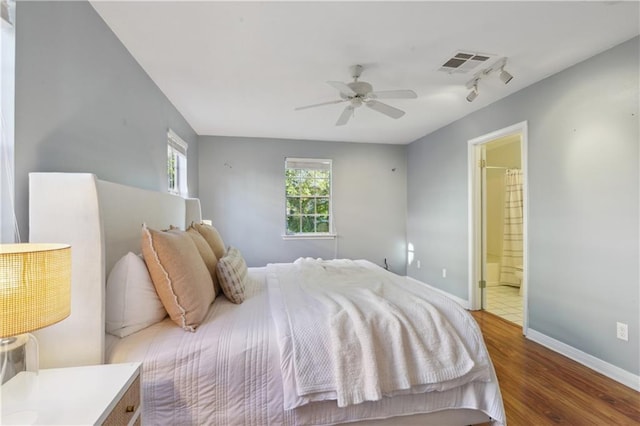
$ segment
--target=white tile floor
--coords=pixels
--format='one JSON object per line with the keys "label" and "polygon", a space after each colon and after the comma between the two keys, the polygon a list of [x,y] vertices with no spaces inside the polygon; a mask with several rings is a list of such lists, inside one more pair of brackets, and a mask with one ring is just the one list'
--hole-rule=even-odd
{"label": "white tile floor", "polygon": [[490,286],[486,287],[486,300],[487,302],[486,311],[490,312],[518,325],[522,326],[523,322],[523,303],[522,298],[519,294],[519,288],[499,285],[500,286]]}

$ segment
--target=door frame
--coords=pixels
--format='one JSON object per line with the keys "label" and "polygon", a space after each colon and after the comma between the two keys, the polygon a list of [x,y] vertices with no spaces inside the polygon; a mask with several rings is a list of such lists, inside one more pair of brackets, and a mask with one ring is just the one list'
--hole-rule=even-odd
{"label": "door frame", "polygon": [[483,261],[482,257],[483,251],[481,245],[481,235],[483,224],[481,218],[481,190],[482,170],[479,166],[482,152],[482,145],[499,138],[515,134],[521,134],[521,168],[523,175],[523,269],[524,269],[522,282],[523,290],[523,334],[527,335],[528,325],[528,310],[529,268],[528,255],[529,251],[528,238],[529,221],[528,216],[528,156],[528,129],[527,120],[508,127],[468,140],[468,220],[469,238],[468,255],[469,263],[468,267],[469,285],[469,306],[471,310],[481,310],[481,290],[478,283],[482,278],[481,270]]}

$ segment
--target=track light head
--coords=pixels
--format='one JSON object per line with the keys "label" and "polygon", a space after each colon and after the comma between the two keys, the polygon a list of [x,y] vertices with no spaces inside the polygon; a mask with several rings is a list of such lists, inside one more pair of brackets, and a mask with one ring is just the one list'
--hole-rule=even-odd
{"label": "track light head", "polygon": [[513,76],[508,72],[502,68],[499,75],[500,80],[505,84],[508,84],[513,78]]}
{"label": "track light head", "polygon": [[472,102],[477,98],[478,94],[478,89],[477,84],[478,83],[474,84],[472,89],[466,97],[466,99],[468,102]]}

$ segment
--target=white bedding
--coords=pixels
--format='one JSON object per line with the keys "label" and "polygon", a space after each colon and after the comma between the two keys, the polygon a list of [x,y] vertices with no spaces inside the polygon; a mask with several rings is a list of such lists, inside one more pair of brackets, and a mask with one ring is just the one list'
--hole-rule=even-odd
{"label": "white bedding", "polygon": [[460,306],[443,296],[436,294],[421,285],[391,273],[367,261],[306,259],[301,258],[290,264],[271,264],[266,267],[272,311],[276,326],[284,376],[292,382],[284,387],[286,408],[293,408],[313,401],[332,399],[341,407],[401,394],[447,390],[475,380],[490,381],[489,357],[484,348],[480,331],[475,322]]}
{"label": "white bedding", "polygon": [[504,411],[493,367],[489,365],[491,382],[475,381],[445,391],[384,397],[378,401],[369,401],[341,408],[333,400],[317,401],[290,410],[285,409],[284,388],[291,385],[291,377],[282,377],[279,348],[266,283],[266,268],[250,268],[250,282],[247,287],[247,299],[242,305],[234,305],[223,297],[218,297],[211,307],[204,322],[195,333],[185,332],[168,319],[110,344],[107,359],[110,363],[136,361],[143,362],[142,382],[143,416],[145,424],[279,425],[321,425],[442,411],[454,408],[466,408],[480,410],[495,419],[497,425],[504,424]]}

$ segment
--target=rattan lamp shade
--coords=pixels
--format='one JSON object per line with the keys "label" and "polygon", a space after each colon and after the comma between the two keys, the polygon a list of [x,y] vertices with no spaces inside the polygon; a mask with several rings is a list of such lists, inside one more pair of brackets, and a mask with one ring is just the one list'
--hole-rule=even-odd
{"label": "rattan lamp shade", "polygon": [[0,244],[0,338],[18,335],[39,329],[63,320],[70,314],[71,290],[71,246],[60,244],[41,244],[27,243],[25,244]]}

